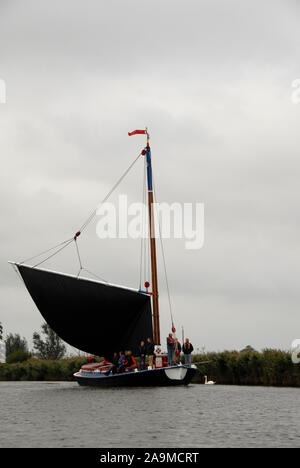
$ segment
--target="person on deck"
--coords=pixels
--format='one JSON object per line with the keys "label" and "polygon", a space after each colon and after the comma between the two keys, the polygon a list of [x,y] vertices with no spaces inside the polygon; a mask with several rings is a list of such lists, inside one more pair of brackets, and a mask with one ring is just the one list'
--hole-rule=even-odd
{"label": "person on deck", "polygon": [[146,352],[148,361],[148,365],[151,367],[153,367],[154,352],[155,346],[154,348],[154,344],[151,338],[149,337],[148,336],[146,343]]}
{"label": "person on deck", "polygon": [[135,359],[133,355],[132,354],[132,350],[131,352],[130,350],[126,352],[125,361],[125,363],[124,363],[126,371],[131,372],[136,368],[137,368],[137,364]]}
{"label": "person on deck", "polygon": [[192,353],[194,349],[191,343],[190,343],[188,338],[186,338],[185,342],[182,348],[183,354],[184,352],[185,363],[186,365],[191,366],[191,353]]}
{"label": "person on deck", "polygon": [[115,352],[114,351],[113,360],[112,358],[112,363],[116,366],[117,366],[119,358],[119,353]]}
{"label": "person on deck", "polygon": [[168,365],[171,365],[174,359],[175,343],[175,341],[173,337],[172,333],[169,333],[168,337],[167,338],[167,342],[168,360]]}
{"label": "person on deck", "polygon": [[144,340],[143,342],[142,340],[138,348],[139,361],[139,365],[138,367],[139,371],[144,370],[145,368],[146,352],[146,348]]}
{"label": "person on deck", "polygon": [[175,345],[174,360],[176,364],[177,362],[177,365],[180,361],[181,345],[177,338],[175,338]]}
{"label": "person on deck", "polygon": [[119,354],[116,352],[115,351],[113,357],[112,361],[112,365],[107,372],[106,375],[109,375],[110,373],[115,374],[117,372],[118,366]]}
{"label": "person on deck", "polygon": [[121,352],[120,350],[119,357],[117,364],[117,373],[121,373],[125,371],[125,358],[126,360],[125,354],[122,350]]}
{"label": "person on deck", "polygon": [[89,356],[88,358],[88,362],[89,364],[92,363],[96,363],[96,361],[95,356]]}

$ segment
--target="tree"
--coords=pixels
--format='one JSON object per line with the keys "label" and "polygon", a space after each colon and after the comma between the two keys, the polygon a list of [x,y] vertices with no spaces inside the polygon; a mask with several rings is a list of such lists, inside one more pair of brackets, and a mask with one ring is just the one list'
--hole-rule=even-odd
{"label": "tree", "polygon": [[34,332],[33,337],[33,342],[34,348],[38,354],[41,359],[56,360],[61,359],[65,356],[66,348],[62,341],[59,337],[50,327],[47,323],[44,323],[41,328],[42,328],[42,332],[45,336],[44,341],[41,337],[37,332]]}
{"label": "tree", "polygon": [[10,364],[13,363],[22,362],[28,360],[31,356],[32,355],[28,352],[21,349],[19,349],[8,355],[6,359],[6,363]]}
{"label": "tree", "polygon": [[21,337],[19,334],[14,334],[14,335],[11,333],[5,338],[6,357],[10,355],[12,353],[18,350],[22,350],[26,352],[28,352],[28,345],[26,339]]}
{"label": "tree", "polygon": [[240,353],[249,352],[256,352],[256,351],[251,345],[247,345],[245,348],[240,351]]}
{"label": "tree", "polygon": [[3,329],[1,321],[0,323],[0,363],[4,363],[5,361],[6,356],[5,355],[5,344],[3,342]]}

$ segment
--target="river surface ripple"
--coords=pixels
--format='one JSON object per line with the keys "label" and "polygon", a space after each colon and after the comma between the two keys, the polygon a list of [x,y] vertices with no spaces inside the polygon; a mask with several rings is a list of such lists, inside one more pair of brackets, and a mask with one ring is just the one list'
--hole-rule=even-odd
{"label": "river surface ripple", "polygon": [[72,382],[0,382],[1,401],[0,406],[0,447],[94,447],[98,448],[129,447],[157,448],[162,447],[300,447],[300,389],[289,388],[191,385],[187,387],[98,389],[79,386]]}

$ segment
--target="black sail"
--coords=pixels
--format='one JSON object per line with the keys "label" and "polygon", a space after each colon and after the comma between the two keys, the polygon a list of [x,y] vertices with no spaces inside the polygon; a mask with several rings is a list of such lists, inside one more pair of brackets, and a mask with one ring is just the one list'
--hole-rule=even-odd
{"label": "black sail", "polygon": [[45,320],[56,333],[67,343],[83,351],[100,356],[109,356],[115,351],[131,349],[136,354],[138,343],[148,337],[153,337],[152,320],[150,297],[142,293],[124,288],[50,271],[34,268],[28,266],[17,264],[18,269],[31,296]]}

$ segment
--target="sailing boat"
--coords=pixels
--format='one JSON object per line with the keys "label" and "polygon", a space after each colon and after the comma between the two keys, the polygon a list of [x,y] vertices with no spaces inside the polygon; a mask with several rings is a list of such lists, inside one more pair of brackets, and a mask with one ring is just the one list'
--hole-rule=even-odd
{"label": "sailing boat", "polygon": [[[128,288],[100,281],[44,269],[37,267],[42,263],[59,252],[74,241],[76,246],[80,265],[80,273],[83,269],[76,240],[92,218],[92,215],[73,237],[54,247],[55,252],[41,262],[33,266],[24,263],[10,262],[17,268],[32,298],[44,319],[57,334],[61,338],[70,345],[85,352],[99,356],[104,356],[108,359],[118,350],[131,350],[133,355],[137,354],[139,342],[150,337],[155,345],[160,345],[159,297],[158,290],[156,252],[156,242],[154,228],[152,167],[148,128],[134,131],[128,135],[143,134],[147,136],[147,144],[139,155],[146,159],[148,203],[151,263],[152,292],[148,292],[149,282],[145,283],[146,291]],[[101,364],[85,365],[73,375],[80,385],[104,386],[154,386],[187,385],[196,373],[196,366],[175,365],[163,366],[161,355],[155,354],[154,367],[143,370],[113,374],[106,372],[111,363],[105,361]],[[88,323],[83,319],[88,316]]]}

